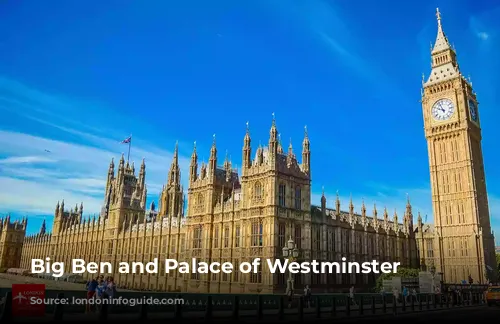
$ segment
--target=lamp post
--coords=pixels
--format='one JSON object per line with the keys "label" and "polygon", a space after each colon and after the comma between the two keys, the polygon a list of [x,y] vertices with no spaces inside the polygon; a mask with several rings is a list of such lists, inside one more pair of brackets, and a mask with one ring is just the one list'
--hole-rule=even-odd
{"label": "lamp post", "polygon": [[431,273],[432,277],[432,293],[435,293],[436,290],[435,285],[435,279],[436,269],[433,263],[430,267],[429,272]]}
{"label": "lamp post", "polygon": [[[287,244],[283,249],[283,257],[289,260],[289,264],[291,262],[299,256],[299,251],[297,248],[296,244],[291,237],[290,238],[287,243]],[[294,282],[292,274],[289,269],[288,272],[288,276],[286,288],[286,292],[287,292],[294,289]]]}

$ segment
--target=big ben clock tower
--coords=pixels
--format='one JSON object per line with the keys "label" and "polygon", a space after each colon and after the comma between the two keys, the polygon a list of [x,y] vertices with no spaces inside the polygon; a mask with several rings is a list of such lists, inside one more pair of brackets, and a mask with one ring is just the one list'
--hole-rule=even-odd
{"label": "big ben clock tower", "polygon": [[434,221],[434,262],[438,272],[443,273],[445,282],[459,282],[471,276],[475,283],[484,283],[488,280],[496,280],[496,275],[494,237],[491,229],[482,152],[480,120],[477,97],[472,87],[472,83],[463,77],[458,64],[455,50],[451,47],[443,30],[440,12],[436,10],[438,28],[436,41],[432,50],[432,69],[428,79],[423,84],[422,102],[425,133],[428,145]]}

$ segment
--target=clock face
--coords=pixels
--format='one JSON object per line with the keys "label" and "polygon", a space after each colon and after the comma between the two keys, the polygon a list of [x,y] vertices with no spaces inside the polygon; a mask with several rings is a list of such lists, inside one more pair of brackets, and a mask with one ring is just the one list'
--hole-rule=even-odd
{"label": "clock face", "polygon": [[453,114],[454,112],[454,107],[453,102],[449,99],[444,98],[446,99],[441,99],[436,102],[433,106],[431,112],[434,119],[440,121],[448,120]]}
{"label": "clock face", "polygon": [[475,102],[471,99],[469,99],[469,108],[471,119],[476,122],[477,120],[477,107]]}

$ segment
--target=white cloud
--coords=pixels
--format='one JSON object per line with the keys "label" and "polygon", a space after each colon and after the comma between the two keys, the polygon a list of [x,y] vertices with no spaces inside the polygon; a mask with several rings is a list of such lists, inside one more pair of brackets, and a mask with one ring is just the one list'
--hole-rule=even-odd
{"label": "white cloud", "polygon": [[[122,151],[126,153],[128,146],[119,143],[126,136],[120,127],[141,127],[140,122],[136,120],[130,121],[119,111],[114,111],[98,104],[85,102],[47,94],[14,81],[0,77],[0,111],[16,115],[15,124],[6,118],[0,121],[0,195],[0,213],[33,214],[52,215],[57,202],[64,199],[68,208],[83,201],[85,214],[94,214],[99,212],[104,196],[104,190],[109,163],[113,157],[117,166]],[[172,151],[159,148],[151,144],[150,138],[144,138],[139,135],[133,138],[130,160],[135,161],[137,173],[144,157],[146,164],[146,182],[150,198],[156,200],[166,179],[172,159]],[[189,159],[180,155],[179,161],[183,174],[187,174]],[[109,130],[109,119],[114,121],[113,128]],[[174,140],[166,146],[174,149]],[[182,153],[182,141],[179,145]]]}
{"label": "white cloud", "polygon": [[[27,156],[41,148],[50,150],[55,158],[50,165],[32,167],[28,164],[22,164],[23,168],[11,167],[0,168],[0,188],[9,188],[0,193],[0,207],[4,212],[11,211],[51,214],[58,200],[65,199],[68,205],[84,202],[85,211],[89,213],[96,213],[100,210],[106,178],[107,170],[112,157],[118,160],[119,154],[106,149],[56,140],[19,133],[4,131],[0,131],[0,154],[8,155],[13,154]],[[146,175],[149,194],[157,197],[168,172],[172,157],[172,153],[151,147],[146,149],[140,148],[132,150],[131,160],[141,161],[144,156],[146,163]],[[189,160],[185,158],[180,158],[181,168],[186,173]],[[100,138],[103,144],[109,142],[119,145],[116,141]],[[21,159],[5,158],[11,162],[17,161],[22,163]],[[135,166],[138,171],[139,164]]]}
{"label": "white cloud", "polygon": [[33,163],[46,163],[57,162],[56,160],[41,156],[19,156],[17,157],[9,157],[4,159],[0,159],[0,164],[14,164]]}
{"label": "white cloud", "polygon": [[482,40],[487,40],[489,38],[489,34],[485,32],[479,32],[478,34],[477,32],[477,37]]}

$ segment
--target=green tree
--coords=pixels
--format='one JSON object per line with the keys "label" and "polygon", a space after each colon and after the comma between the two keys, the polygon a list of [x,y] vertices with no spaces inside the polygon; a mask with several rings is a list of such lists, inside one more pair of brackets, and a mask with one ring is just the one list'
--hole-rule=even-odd
{"label": "green tree", "polygon": [[376,282],[375,290],[378,292],[382,291],[383,285],[383,280],[388,280],[394,277],[409,278],[418,278],[419,276],[420,269],[410,268],[398,268],[398,269],[397,273],[389,273],[383,274],[379,276]]}

